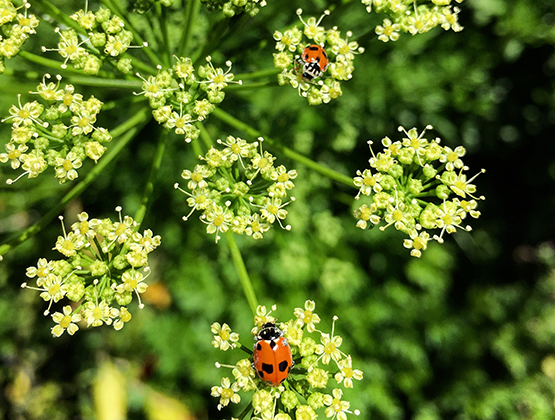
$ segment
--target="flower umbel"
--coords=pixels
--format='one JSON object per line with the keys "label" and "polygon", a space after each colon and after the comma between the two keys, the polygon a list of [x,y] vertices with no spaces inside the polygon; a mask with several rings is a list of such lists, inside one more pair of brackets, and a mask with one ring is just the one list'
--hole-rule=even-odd
{"label": "flower umbel", "polygon": [[241,84],[241,81],[235,81],[233,73],[231,73],[232,65],[231,61],[226,62],[227,70],[215,67],[210,56],[206,56],[206,65],[200,66],[196,72],[190,57],[175,57],[176,63],[171,69],[164,69],[159,65],[157,75],[144,78],[139,73],[135,74],[143,81],[142,86],[143,90],[134,94],[148,97],[156,121],[177,134],[182,136],[187,143],[198,138],[200,131],[195,122],[205,120],[224,99],[225,95],[224,89],[230,84],[234,83]]}
{"label": "flower umbel", "polygon": [[346,37],[342,37],[341,32],[335,27],[327,29],[320,25],[325,16],[329,15],[329,11],[325,11],[318,20],[312,16],[305,21],[302,16],[302,9],[298,9],[297,14],[304,29],[296,27],[283,31],[275,31],[276,48],[279,52],[274,54],[274,65],[283,71],[278,75],[278,84],[283,85],[288,84],[297,89],[300,96],[306,97],[310,105],[316,105],[329,102],[342,95],[340,82],[348,80],[352,77],[355,55],[364,52],[364,48],[360,47],[357,42],[348,40],[353,36],[351,31],[346,31]]}
{"label": "flower umbel", "polygon": [[8,179],[6,183],[11,184],[23,177],[35,178],[49,167],[54,167],[55,176],[61,184],[77,179],[79,175],[78,171],[87,158],[98,161],[107,149],[103,144],[111,141],[112,137],[106,128],[96,126],[96,120],[103,103],[93,96],[84,101],[82,95],[75,93],[74,85],[61,86],[62,76],[56,75],[56,83],[50,81],[51,75],[45,74],[42,81],[37,87],[37,92],[30,92],[39,96],[41,100],[21,104],[21,96],[18,96],[18,106],[13,105],[10,110],[10,116],[1,121],[12,124],[12,133],[10,141],[5,145],[6,153],[0,153],[0,162],[5,163],[9,162],[14,171],[20,168],[24,171],[15,179]]}
{"label": "flower umbel", "polygon": [[262,150],[262,137],[252,143],[229,135],[225,141],[217,140],[224,149],[212,147],[205,156],[201,158],[204,163],[196,165],[193,170],[184,170],[181,175],[187,182],[187,190],[183,189],[177,183],[173,186],[188,196],[187,202],[192,211],[182,219],[187,220],[195,210],[201,211],[200,220],[206,223],[208,234],[215,234],[217,243],[221,234],[229,230],[237,234],[246,234],[256,239],[261,239],[276,221],[283,229],[290,230],[291,226],[282,224],[287,215],[286,205],[295,200],[293,196],[286,201],[289,192],[294,186],[293,180],[298,176],[295,170],[288,170],[282,165],[274,167],[275,157],[268,152]]}
{"label": "flower umbel", "polygon": [[[399,38],[400,32],[409,33],[413,35],[427,32],[437,26],[441,26],[445,31],[450,29],[456,32],[460,32],[463,28],[458,21],[458,15],[460,9],[451,5],[451,0],[421,0],[417,2],[412,0],[361,0],[362,3],[367,6],[368,13],[375,12],[380,13],[384,13],[389,17],[384,19],[382,24],[377,26],[375,30],[379,40],[384,42],[395,41]],[[455,0],[460,4],[464,0]]]}
{"label": "flower umbel", "polygon": [[40,297],[50,303],[44,315],[49,314],[51,306],[64,298],[69,299],[73,304],[63,306],[62,312],[56,312],[51,316],[56,324],[51,330],[54,337],[59,337],[66,331],[72,336],[79,328],[79,321],[84,320],[89,328],[104,325],[113,325],[116,330],[120,329],[133,317],[126,306],[133,300],[133,294],[137,297],[139,308],[143,307],[140,295],[145,292],[148,286],[145,280],[149,276],[148,255],[160,245],[160,236],[153,236],[152,231],[147,230],[142,234],[137,232],[138,226],[130,216],[121,217],[121,207],[116,209],[120,214],[120,222],[113,222],[109,219],[90,219],[87,213],[83,212],[78,215],[78,222],[72,223],[71,230],[67,233],[61,216],[63,235],[58,237],[55,248],[66,258],[58,260],[39,259],[36,267],[28,267],[26,276],[36,280],[36,287],[23,283],[22,287],[40,291]]}
{"label": "flower umbel", "polygon": [[[469,178],[465,173],[469,168],[461,161],[466,151],[463,146],[459,146],[454,149],[440,145],[440,139],[429,140],[423,136],[433,127],[429,126],[419,134],[415,127],[407,131],[402,126],[398,129],[407,136],[400,141],[393,142],[388,137],[382,138],[383,151],[375,154],[369,141],[372,156],[369,161],[370,168],[358,172],[353,184],[360,188],[355,200],[367,195],[371,199],[354,211],[354,216],[358,219],[357,226],[363,229],[370,228],[385,221],[380,230],[393,226],[408,236],[403,243],[404,247],[411,250],[410,254],[415,257],[420,257],[431,239],[442,244],[444,232],[452,233],[459,229],[470,231],[472,227],[461,225],[468,214],[474,218],[480,217],[480,212],[476,210],[477,201],[486,199],[482,196],[476,196],[476,186],[472,183],[479,174],[485,172],[484,168],[477,174]],[[434,234],[427,231],[440,228],[440,234]]]}
{"label": "flower umbel", "polygon": [[[290,349],[294,362],[293,368],[280,384],[267,383],[262,380],[256,370],[262,367],[255,365],[261,356],[256,354],[262,347],[255,343],[255,357],[250,349],[237,341],[235,347],[249,355],[249,359],[241,359],[234,365],[224,365],[216,363],[217,368],[231,368],[236,380],[233,384],[227,376],[223,378],[220,386],[212,386],[212,396],[220,398],[218,409],[228,405],[230,401],[237,404],[242,400],[252,400],[252,407],[257,418],[278,419],[316,419],[318,415],[345,420],[348,414],[359,414],[358,410],[350,411],[350,402],[343,399],[343,389],[353,388],[353,380],[361,380],[363,376],[361,371],[352,367],[352,357],[338,350],[342,340],[335,332],[335,316],[333,323],[331,335],[315,328],[314,323],[320,322],[320,317],[316,314],[314,301],[307,300],[303,308],[296,308],[294,318],[275,325],[275,318],[269,314],[278,309],[274,305],[269,312],[263,305],[257,308],[252,333],[256,340],[267,340],[269,346],[286,346]],[[212,332],[219,335],[224,329],[226,338],[230,328],[215,322],[212,326]],[[222,348],[218,339],[214,346],[227,351],[230,347]],[[280,338],[276,340],[272,333],[277,333]],[[265,372],[274,371],[266,366]],[[270,336],[259,336],[261,332]],[[317,340],[325,344],[316,345]]]}

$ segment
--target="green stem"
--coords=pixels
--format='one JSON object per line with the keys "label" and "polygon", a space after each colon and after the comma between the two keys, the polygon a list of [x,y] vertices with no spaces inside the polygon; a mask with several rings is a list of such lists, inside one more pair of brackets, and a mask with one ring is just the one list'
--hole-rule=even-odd
{"label": "green stem", "polygon": [[256,310],[258,306],[258,302],[249,276],[239,249],[235,241],[232,230],[226,230],[226,237],[227,241],[232,257],[233,261],[240,279],[242,287],[254,317],[256,315]]}
{"label": "green stem", "polygon": [[130,54],[126,53],[125,56],[127,58],[131,58],[133,67],[139,70],[141,70],[147,73],[152,75],[156,75],[158,73],[158,69],[155,68],[134,57],[133,58]]}
{"label": "green stem", "polygon": [[213,146],[213,142],[211,137],[205,127],[203,123],[197,122],[199,123],[195,123],[200,130],[200,136],[204,143],[207,149],[209,149]]}
{"label": "green stem", "polygon": [[278,86],[278,84],[277,80],[275,81],[257,82],[244,84],[238,85],[240,84],[233,84],[229,85],[226,87],[226,91],[244,90],[249,89],[254,89],[263,87],[267,87]]}
{"label": "green stem", "polygon": [[239,343],[236,343],[238,348],[246,353],[250,356],[254,355],[253,354],[252,346],[251,348],[250,348],[238,342]]}
{"label": "green stem", "polygon": [[238,420],[243,420],[252,409],[253,408],[252,403],[252,401],[251,401],[240,414],[237,419]]}
{"label": "green stem", "polygon": [[[209,54],[215,50],[221,43],[224,34],[229,30],[231,26],[229,22],[230,19],[225,18],[221,18],[214,29],[210,31],[207,41],[202,49],[197,49],[195,54],[191,57],[195,67],[198,65],[198,61],[205,58]],[[230,21],[237,21],[238,17],[234,17]]]}
{"label": "green stem", "polygon": [[[203,150],[202,150],[201,146],[198,141],[192,141],[191,145],[195,154],[195,155],[198,159],[199,156],[204,156]],[[201,136],[203,135],[202,132],[202,131],[204,128],[204,127],[201,122],[196,122],[195,125],[201,130]]]}
{"label": "green stem", "polygon": [[69,76],[68,79],[72,82],[79,85],[86,86],[96,87],[117,88],[128,89],[141,90],[143,82],[139,80],[133,80],[113,79],[101,78],[89,76]]}
{"label": "green stem", "polygon": [[62,23],[74,29],[79,33],[86,34],[85,30],[79,26],[77,22],[69,17],[68,14],[63,12],[47,0],[36,0],[33,5],[37,4],[43,7],[44,11],[49,15],[56,18],[54,19],[58,24]]}
{"label": "green stem", "polygon": [[0,257],[38,233],[54,219],[63,209],[68,203],[80,195],[96,178],[107,166],[112,161],[113,161],[124,148],[135,136],[144,124],[149,120],[148,115],[150,108],[143,108],[128,120],[111,131],[112,137],[121,137],[99,162],[96,166],[94,166],[84,179],[80,182],[63,197],[57,205],[48,212],[35,224],[31,226],[18,235],[11,238],[5,243],[0,246]]}
{"label": "green stem", "polygon": [[166,8],[161,5],[160,3],[156,3],[155,5],[158,19],[160,24],[163,38],[164,57],[164,63],[166,67],[170,67],[171,59],[171,52],[169,36],[168,31],[166,11]]}
{"label": "green stem", "polygon": [[31,62],[43,65],[43,66],[55,69],[61,72],[67,72],[79,74],[84,76],[84,72],[82,70],[78,70],[70,66],[63,68],[61,67],[63,63],[58,61],[46,58],[29,52],[24,50],[19,52],[20,56],[26,59]]}
{"label": "green stem", "polygon": [[282,72],[282,70],[277,68],[268,68],[270,69],[265,69],[254,72],[235,75],[234,79],[237,80],[245,80],[254,78],[258,78],[267,76],[271,76],[276,75]]}
{"label": "green stem", "polygon": [[140,224],[141,224],[145,216],[150,198],[154,189],[154,185],[159,171],[166,146],[169,133],[169,130],[163,130],[160,134],[151,169],[147,183],[141,201],[140,206],[133,219]]}
{"label": "green stem", "polygon": [[264,135],[260,132],[243,122],[237,119],[219,108],[216,108],[212,114],[213,115],[232,126],[241,130],[253,137],[263,137],[265,142],[267,142],[284,155],[325,176],[349,186],[355,188],[352,178],[331,169],[314,161],[307,157],[293,150],[281,145],[274,140]]}
{"label": "green stem", "polygon": [[180,55],[184,57],[188,55],[189,51],[191,36],[192,32],[191,30],[192,28],[200,7],[200,0],[189,0],[188,2],[184,21],[185,23],[182,34],[180,43],[181,47],[180,51]]}

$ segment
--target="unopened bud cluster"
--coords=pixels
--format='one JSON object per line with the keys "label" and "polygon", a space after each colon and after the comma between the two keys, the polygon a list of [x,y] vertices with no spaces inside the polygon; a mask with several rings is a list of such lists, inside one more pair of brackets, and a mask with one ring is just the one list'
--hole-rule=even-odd
{"label": "unopened bud cluster", "polygon": [[110,219],[90,219],[87,213],[83,212],[78,215],[78,221],[71,226],[71,231],[67,233],[62,219],[63,236],[59,236],[53,249],[61,253],[65,258],[58,260],[39,259],[37,265],[27,269],[27,276],[37,282],[33,287],[24,282],[21,287],[40,291],[40,297],[49,304],[45,314],[49,314],[53,304],[65,298],[71,301],[63,307],[62,312],[53,312],[52,317],[56,325],[52,329],[52,334],[58,338],[65,330],[72,336],[81,326],[96,327],[103,325],[112,325],[118,331],[133,317],[127,307],[136,295],[142,309],[140,294],[145,292],[148,286],[144,281],[149,274],[148,255],[161,244],[161,236],[154,236],[151,230],[145,230],[142,234],[138,232],[139,225],[129,216],[121,217],[121,207],[115,208],[120,214],[120,221],[114,222]]}
{"label": "unopened bud cluster", "polygon": [[195,210],[201,211],[200,220],[206,223],[208,234],[216,234],[216,242],[220,239],[220,234],[230,230],[237,234],[245,234],[259,240],[277,222],[283,228],[289,230],[291,226],[282,224],[287,215],[285,208],[294,198],[287,199],[289,192],[294,186],[293,180],[297,177],[297,172],[282,165],[274,166],[275,156],[262,149],[262,138],[252,143],[240,138],[228,136],[225,141],[217,140],[222,149],[213,147],[200,159],[204,162],[198,165],[192,170],[184,170],[182,176],[187,182],[188,192],[175,183],[175,187],[188,196],[187,203],[193,210],[182,219],[187,220]]}
{"label": "unopened bud cluster", "polygon": [[[330,15],[328,10],[318,19],[311,17],[305,21],[302,17],[302,10],[298,9],[297,14],[304,28],[296,26],[283,32],[276,31],[273,36],[276,41],[276,48],[279,52],[274,54],[274,65],[283,71],[278,75],[278,84],[283,85],[288,84],[297,89],[300,95],[307,98],[310,105],[316,105],[329,102],[342,95],[341,82],[351,79],[354,68],[354,60],[356,55],[364,52],[364,48],[360,47],[357,42],[348,40],[354,35],[349,30],[344,37],[336,26],[328,30],[319,25],[325,16]],[[303,77],[303,67],[305,63],[302,58],[303,50],[310,45],[319,45],[325,52],[329,65],[326,71],[320,76],[310,80]]]}
{"label": "unopened bud cluster", "polygon": [[[370,228],[380,224],[380,231],[392,226],[410,237],[404,240],[404,246],[411,251],[411,256],[420,257],[432,238],[442,244],[444,232],[452,233],[459,229],[470,231],[472,227],[462,225],[467,216],[478,218],[481,213],[476,209],[479,200],[484,200],[483,196],[475,197],[476,187],[472,182],[484,170],[469,178],[466,173],[469,169],[461,160],[467,151],[461,145],[453,149],[447,146],[441,146],[439,138],[429,141],[424,136],[426,129],[419,134],[415,127],[407,131],[402,127],[398,128],[407,136],[400,141],[392,142],[388,137],[382,138],[383,151],[375,154],[369,141],[372,157],[369,161],[370,168],[358,172],[353,183],[360,189],[356,199],[363,195],[372,198],[369,202],[362,205],[354,211],[354,216],[358,219],[357,226],[363,229]],[[433,230],[439,230],[439,234],[429,234]]]}
{"label": "unopened bud cluster", "polygon": [[458,20],[459,8],[451,4],[454,3],[462,3],[463,0],[423,0],[419,1],[409,0],[361,0],[363,4],[367,6],[367,11],[387,14],[389,17],[385,19],[382,24],[377,26],[375,31],[378,36],[378,39],[384,42],[395,41],[399,38],[400,32],[409,33],[413,35],[419,34],[427,32],[437,26],[441,26],[445,30],[451,30],[458,32],[463,29]]}
{"label": "unopened bud cluster", "polygon": [[[18,54],[22,46],[31,34],[36,34],[35,28],[39,25],[39,21],[35,15],[26,13],[31,6],[26,0],[23,0],[22,6],[16,7],[11,1],[5,0],[0,0],[0,74],[4,73],[5,69],[5,59],[9,59]],[[23,14],[21,11],[23,8]]]}
{"label": "unopened bud cluster", "polygon": [[200,130],[193,124],[197,121],[203,121],[213,112],[217,104],[221,103],[225,97],[224,89],[231,83],[241,84],[241,81],[234,81],[234,76],[231,72],[232,62],[226,61],[227,70],[213,67],[211,56],[206,57],[207,64],[200,67],[196,73],[191,59],[187,57],[178,58],[176,63],[171,69],[163,70],[160,66],[157,76],[150,76],[146,79],[138,75],[143,81],[143,90],[136,95],[145,95],[149,100],[150,105],[153,109],[153,116],[158,122],[179,135],[183,135],[187,143],[199,137]]}
{"label": "unopened bud cluster", "polygon": [[34,101],[21,104],[21,95],[18,96],[18,105],[14,105],[9,109],[10,116],[1,121],[12,124],[12,132],[10,140],[5,146],[6,153],[0,153],[0,162],[9,163],[15,171],[21,167],[24,171],[16,180],[8,179],[6,183],[11,184],[26,175],[30,178],[35,178],[50,166],[54,168],[56,178],[62,183],[76,179],[78,175],[78,170],[87,157],[97,162],[102,156],[107,148],[102,144],[111,141],[112,137],[106,128],[94,126],[103,103],[93,96],[85,100],[81,94],[75,92],[74,86],[70,84],[61,86],[61,76],[56,76],[56,82],[50,81],[51,76],[46,74],[35,92],[30,92],[39,96],[41,101]]}
{"label": "unopened bud cluster", "polygon": [[241,13],[244,12],[248,14],[252,17],[259,13],[260,9],[267,4],[266,0],[201,0],[201,2],[205,4],[210,11],[221,10],[224,15],[229,18]]}
{"label": "unopened bud cluster", "polygon": [[[294,365],[287,379],[278,386],[269,386],[259,378],[253,366],[252,344],[244,345],[239,342],[239,334],[233,332],[227,324],[214,323],[211,328],[214,338],[211,344],[224,351],[238,348],[242,350],[250,356],[239,360],[233,365],[215,364],[220,368],[230,368],[233,377],[223,377],[220,385],[212,387],[210,395],[219,398],[218,409],[222,409],[230,403],[239,404],[242,399],[248,399],[252,405],[253,418],[282,420],[301,419],[315,420],[319,416],[341,420],[345,420],[348,414],[360,415],[358,410],[350,411],[350,401],[343,399],[343,393],[345,389],[353,388],[354,382],[363,378],[363,371],[353,368],[352,357],[341,350],[343,339],[334,331],[336,316],[332,320],[331,334],[318,329],[321,318],[314,312],[315,302],[307,300],[303,308],[295,308],[293,319],[276,324],[283,333],[293,357]],[[269,312],[263,305],[257,308],[252,333],[255,337],[265,323],[277,323],[271,313],[276,310],[275,304]]]}

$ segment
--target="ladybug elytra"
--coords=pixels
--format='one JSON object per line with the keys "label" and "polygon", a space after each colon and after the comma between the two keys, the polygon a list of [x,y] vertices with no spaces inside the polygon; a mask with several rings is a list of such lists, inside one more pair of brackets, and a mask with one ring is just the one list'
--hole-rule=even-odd
{"label": "ladybug elytra", "polygon": [[305,47],[301,56],[301,62],[303,66],[303,70],[302,77],[307,80],[310,81],[315,78],[320,77],[327,69],[329,65],[329,60],[324,48],[319,45],[313,44]]}
{"label": "ladybug elytra", "polygon": [[265,323],[258,334],[254,339],[258,341],[254,345],[254,360],[252,366],[262,381],[268,385],[274,387],[279,386],[289,375],[294,363],[292,359],[292,353],[287,338],[283,337],[283,332],[273,323]]}

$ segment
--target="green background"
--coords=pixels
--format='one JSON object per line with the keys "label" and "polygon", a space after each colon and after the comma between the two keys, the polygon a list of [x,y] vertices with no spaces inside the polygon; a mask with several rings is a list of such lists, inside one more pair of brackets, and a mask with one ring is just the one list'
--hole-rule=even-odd
{"label": "green background", "polygon": [[[327,179],[265,146],[279,158],[275,161],[299,172],[293,194],[298,200],[287,207],[291,232],[275,229],[262,241],[236,237],[260,304],[278,304],[276,316],[285,321],[308,299],[314,300],[324,330],[330,331],[332,317],[337,314],[336,332],[344,338],[342,349],[352,355],[354,367],[363,370],[365,378],[344,396],[364,419],[555,419],[555,252],[554,248],[555,170],[555,6],[550,0],[475,0],[461,3],[459,19],[465,30],[457,34],[439,29],[413,37],[404,33],[397,42],[379,42],[372,29],[386,16],[367,13],[359,1],[304,1],[270,0],[256,17],[232,18],[229,29],[210,51],[203,51],[208,33],[222,19],[219,12],[207,12],[203,5],[193,28],[192,52],[200,57],[210,53],[217,64],[231,59],[235,75],[273,68],[274,32],[296,23],[295,9],[302,6],[305,16],[319,16],[326,7],[335,9],[322,25],[352,32],[366,51],[355,59],[354,79],[342,84],[343,96],[329,104],[312,107],[289,86],[278,87],[273,76],[260,80],[271,82],[258,89],[229,89],[220,108],[284,145],[351,177],[368,166],[368,140],[400,139],[397,126],[424,128],[429,123],[446,146],[464,145],[468,152],[464,159],[472,175],[484,167],[487,172],[476,179],[482,217],[471,221],[473,231],[447,235],[444,245],[431,244],[420,260],[411,257],[402,246],[403,235],[393,229],[361,231],[352,215],[356,190]],[[51,319],[42,315],[46,305],[34,291],[20,289],[27,268],[41,258],[60,258],[52,248],[61,230],[57,220],[4,257],[0,265],[0,416],[12,419],[66,419],[95,418],[94,386],[105,371],[113,385],[119,377],[125,385],[114,388],[114,398],[127,398],[128,419],[155,419],[164,405],[174,407],[177,419],[186,410],[197,419],[237,416],[246,402],[219,413],[209,389],[228,373],[214,368],[214,362],[235,361],[243,355],[222,353],[211,346],[210,324],[227,322],[250,346],[251,312],[241,288],[225,239],[216,244],[196,215],[185,223],[180,218],[189,212],[185,196],[172,188],[183,170],[197,163],[191,146],[171,134],[143,226],[162,236],[162,246],[152,254],[150,283],[159,283],[157,299],[170,295],[172,304],[157,306],[151,302],[143,311],[131,306],[135,318],[119,333],[106,326],[55,339],[50,335]],[[151,120],[123,152],[65,212],[68,226],[82,209],[92,217],[117,217],[114,207],[121,205],[130,216],[138,209],[161,128]],[[9,187],[3,181],[14,173],[3,164],[0,177],[0,242],[34,223],[60,200],[72,185],[59,185],[50,171],[33,180],[24,179]],[[44,72],[52,71],[18,57],[7,62],[12,69],[36,72],[36,79],[0,75],[0,116],[5,117],[18,95],[35,89]],[[101,112],[98,124],[109,128],[125,121],[134,110],[124,104],[132,90],[78,87],[85,97],[93,94],[105,102],[118,99],[123,107]],[[53,27],[43,20],[36,35],[23,47],[40,53],[40,45],[56,45]],[[255,140],[211,116],[205,124],[213,139],[232,135]],[[179,34],[184,6],[178,0],[166,17]],[[84,6],[80,3],[55,1],[68,14]],[[9,141],[9,125],[0,128],[1,143]],[[41,1],[36,0],[31,11],[41,17]],[[92,166],[89,161],[79,172],[82,178]]]}

